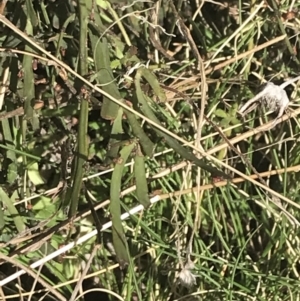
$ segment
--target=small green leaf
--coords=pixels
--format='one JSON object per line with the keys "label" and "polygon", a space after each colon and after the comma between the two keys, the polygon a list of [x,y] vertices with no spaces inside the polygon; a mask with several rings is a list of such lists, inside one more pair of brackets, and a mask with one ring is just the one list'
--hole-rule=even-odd
{"label": "small green leaf", "polygon": [[224,118],[228,118],[228,114],[223,110],[222,109],[218,109],[214,111],[214,114],[218,117]]}
{"label": "small green leaf", "polygon": [[16,227],[19,233],[23,232],[26,228],[25,224],[17,209],[15,207],[12,201],[9,197],[0,186],[0,201],[2,201],[7,208],[11,216],[14,221]]}
{"label": "small green leaf", "polygon": [[35,163],[31,163],[28,167],[28,175],[31,182],[35,185],[39,185],[44,184],[44,181],[41,176],[39,171],[39,167],[37,162],[33,162]]}
{"label": "small green leaf", "polygon": [[39,200],[35,200],[33,205],[32,208],[33,211],[39,211],[44,209],[53,204],[51,203],[52,199],[49,197],[42,196],[37,199]]}
{"label": "small green leaf", "polygon": [[234,125],[241,123],[240,122],[240,120],[236,119],[238,118],[233,117],[231,118],[230,119],[230,123]]}
{"label": "small green leaf", "polygon": [[224,119],[220,121],[219,125],[222,127],[228,127],[229,123],[230,122],[226,119]]}
{"label": "small green leaf", "polygon": [[120,67],[121,67],[121,63],[120,60],[116,60],[118,59],[111,61],[111,67],[112,69],[116,69]]}

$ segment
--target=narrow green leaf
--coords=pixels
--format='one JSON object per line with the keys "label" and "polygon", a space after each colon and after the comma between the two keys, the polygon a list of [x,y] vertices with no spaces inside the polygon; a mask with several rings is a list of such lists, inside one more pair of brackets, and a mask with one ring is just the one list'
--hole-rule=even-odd
{"label": "narrow green leaf", "polygon": [[33,6],[33,1],[29,0],[26,0],[26,6],[27,14],[29,18],[28,17],[28,21],[30,20],[32,27],[34,27],[34,28],[38,26],[38,19]]}
{"label": "narrow green leaf", "polygon": [[2,204],[2,202],[0,202],[0,230],[2,230],[4,228],[5,224],[4,216],[4,212]]}
{"label": "narrow green leaf", "polygon": [[149,138],[144,131],[137,119],[135,115],[127,110],[124,110],[125,113],[128,121],[130,124],[133,132],[136,137],[138,138],[141,145],[144,153],[148,156],[150,157],[153,155],[154,149],[154,144]]}
{"label": "narrow green leaf", "polygon": [[127,243],[121,219],[120,195],[121,191],[122,176],[124,167],[127,160],[135,146],[135,143],[131,143],[131,144],[124,146],[120,152],[120,156],[117,161],[113,172],[111,180],[110,193],[110,211],[112,219],[112,229],[113,243],[120,266],[124,267],[123,266],[129,263],[129,259]]}
{"label": "narrow green leaf", "polygon": [[118,155],[120,147],[120,143],[117,142],[120,142],[122,140],[121,137],[124,133],[122,125],[123,109],[119,107],[118,112],[113,124],[111,133],[111,137],[109,141],[109,148],[107,154],[108,158],[116,158]]}
{"label": "narrow green leaf", "polygon": [[[34,111],[33,106],[33,102],[35,98],[35,94],[34,75],[32,65],[32,57],[25,55],[22,62],[24,75],[23,93],[24,99],[24,118],[29,121],[32,125],[34,130],[37,130],[39,127],[39,120],[37,115]],[[29,17],[27,14],[26,26],[25,30],[29,35],[33,35],[33,27],[31,23],[28,18]],[[26,44],[25,51],[29,52],[33,52],[32,48]],[[26,130],[24,127],[24,133]]]}
{"label": "narrow green leaf", "polygon": [[134,170],[136,185],[136,192],[138,201],[145,207],[143,208],[148,208],[151,204],[149,196],[147,181],[146,177],[145,162],[144,157],[141,151],[139,146],[138,146],[135,158]]}
{"label": "narrow green leaf", "polygon": [[158,80],[156,77],[149,69],[145,68],[140,68],[139,71],[142,75],[147,81],[150,85],[154,92],[162,102],[166,101],[167,99],[166,95],[165,95],[164,91],[160,85]]}
{"label": "narrow green leaf", "polygon": [[[6,153],[6,158],[10,160],[12,160],[7,169],[7,179],[8,183],[12,184],[16,179],[18,175],[17,170],[17,166],[16,162],[17,158],[16,157],[16,153],[12,150],[8,149]],[[14,142],[13,137],[8,119],[5,119],[1,121],[4,140],[6,144],[11,145],[15,145],[15,140]]]}
{"label": "narrow green leaf", "polygon": [[[112,96],[117,99],[121,99],[122,98],[119,91],[112,72],[108,46],[107,39],[103,38],[101,42],[97,35],[90,29],[89,34],[94,55],[95,68],[98,74],[97,81],[101,85],[103,90],[108,93]],[[117,117],[118,111],[119,106],[106,97],[104,97],[103,103],[101,111],[101,117],[108,120],[113,120]]]}

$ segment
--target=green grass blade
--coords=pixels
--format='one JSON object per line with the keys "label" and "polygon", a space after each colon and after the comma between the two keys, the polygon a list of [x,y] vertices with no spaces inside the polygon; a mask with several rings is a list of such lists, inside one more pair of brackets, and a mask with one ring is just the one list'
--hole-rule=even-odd
{"label": "green grass blade", "polygon": [[7,150],[9,150],[15,153],[23,156],[26,157],[30,158],[37,161],[40,161],[41,159],[40,157],[36,156],[33,155],[20,150],[18,150],[13,147],[8,146],[1,144],[0,143],[0,148]]}
{"label": "green grass blade", "polygon": [[[12,149],[8,149],[6,153],[6,158],[10,160],[11,160],[11,162],[8,167],[7,170],[7,177],[8,183],[12,184],[17,178],[18,175],[17,170],[16,158],[16,154]],[[10,145],[14,145],[13,137],[11,131],[9,123],[7,119],[3,119],[1,123],[2,123],[2,127],[4,140],[6,144]]]}
{"label": "green grass blade", "polygon": [[[29,120],[32,125],[34,130],[39,129],[39,120],[33,109],[33,102],[35,99],[35,93],[34,76],[32,62],[32,57],[25,55],[23,59],[23,69],[24,75],[23,92],[23,96],[25,100],[24,105],[24,116],[25,120]],[[33,36],[34,32],[33,31],[33,27],[37,25],[37,21],[32,5],[31,1],[26,1],[26,6],[25,4],[26,9],[24,11],[27,17],[25,30],[29,35]],[[25,51],[29,52],[33,52],[31,46],[25,45]]]}

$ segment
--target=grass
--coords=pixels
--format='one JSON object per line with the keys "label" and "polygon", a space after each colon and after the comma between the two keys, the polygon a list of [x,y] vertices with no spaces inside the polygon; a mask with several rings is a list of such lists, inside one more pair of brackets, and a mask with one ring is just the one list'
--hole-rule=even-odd
{"label": "grass", "polygon": [[237,112],[238,108],[255,94],[260,84],[269,80],[277,84],[299,74],[299,4],[295,1],[230,1],[226,2],[140,1],[45,1],[2,1],[0,7],[1,37],[0,156],[1,180],[0,241],[0,300],[9,300],[220,300],[299,300],[299,294],[299,145],[299,135],[297,82],[286,89],[291,101],[289,109],[276,126],[270,129],[276,114],[266,114],[260,107],[242,119]]}

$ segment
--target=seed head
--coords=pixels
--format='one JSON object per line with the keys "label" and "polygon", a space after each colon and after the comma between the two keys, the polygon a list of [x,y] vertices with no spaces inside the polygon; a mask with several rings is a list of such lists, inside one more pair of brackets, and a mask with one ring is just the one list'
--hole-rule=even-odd
{"label": "seed head", "polygon": [[196,284],[196,277],[191,271],[194,267],[194,266],[193,262],[189,261],[180,272],[178,278],[181,284],[186,287],[190,287]]}
{"label": "seed head", "polygon": [[240,108],[239,113],[244,116],[252,110],[252,105],[256,102],[260,101],[262,105],[263,105],[270,111],[278,111],[277,119],[281,117],[287,108],[289,104],[289,99],[286,92],[284,88],[294,82],[300,79],[300,76],[289,80],[285,82],[279,86],[271,82],[268,82],[264,85],[262,90],[254,97],[247,102]]}

